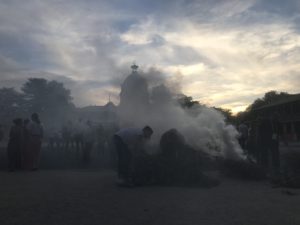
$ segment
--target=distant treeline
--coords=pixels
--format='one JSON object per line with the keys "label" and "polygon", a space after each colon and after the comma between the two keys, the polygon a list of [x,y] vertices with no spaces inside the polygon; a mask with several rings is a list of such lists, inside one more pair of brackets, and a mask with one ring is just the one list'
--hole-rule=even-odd
{"label": "distant treeline", "polygon": [[[23,85],[19,92],[13,88],[7,88],[5,87],[0,89],[0,105],[1,109],[0,114],[0,124],[10,123],[14,118],[18,117],[27,118],[31,113],[36,112],[40,114],[42,118],[49,118],[49,120],[57,119],[58,120],[62,119],[72,112],[76,108],[72,100],[71,91],[65,88],[63,83],[54,80],[50,81],[42,78],[29,78]],[[249,105],[245,111],[234,115],[230,109],[215,107],[214,108],[222,113],[225,117],[228,123],[237,124],[246,118],[256,109],[275,102],[281,101],[291,96],[291,95],[285,92],[269,91],[261,98],[256,99],[253,103]],[[203,104],[195,100],[191,96],[181,95],[175,100],[184,108],[188,108],[200,106],[203,106]]]}

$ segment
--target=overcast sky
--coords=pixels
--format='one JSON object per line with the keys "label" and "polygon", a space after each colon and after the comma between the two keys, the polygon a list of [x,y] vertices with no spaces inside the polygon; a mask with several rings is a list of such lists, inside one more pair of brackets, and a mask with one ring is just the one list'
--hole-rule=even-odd
{"label": "overcast sky", "polygon": [[0,72],[1,86],[20,87],[28,77],[41,77],[58,80],[65,83],[66,87],[70,88],[76,104],[82,106],[93,104],[101,105],[107,102],[110,93],[114,102],[118,104],[118,96],[121,82],[130,71],[130,66],[134,60],[144,73],[158,71],[168,81],[177,82],[182,92],[208,105],[230,108],[235,112],[242,110],[249,104],[269,90],[285,91],[292,93],[300,93],[300,0],[151,0],[147,1],[137,0],[25,0],[0,0]]}

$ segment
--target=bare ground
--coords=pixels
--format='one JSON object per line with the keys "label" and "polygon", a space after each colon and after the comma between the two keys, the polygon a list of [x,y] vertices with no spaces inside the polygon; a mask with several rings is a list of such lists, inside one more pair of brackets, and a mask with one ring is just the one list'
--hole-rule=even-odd
{"label": "bare ground", "polygon": [[300,224],[300,193],[297,189],[286,193],[286,189],[271,188],[270,184],[263,182],[253,182],[227,179],[223,179],[222,185],[210,189],[200,188],[174,187],[153,187],[123,188],[115,186],[115,174],[110,171],[72,171],[63,170],[57,171],[19,172],[12,173],[0,172],[0,225],[21,225],[63,225],[74,224],[87,225],[92,224],[115,225],[143,224],[148,225],[156,224],[167,225],[187,225],[191,224],[224,225],[296,225]]}

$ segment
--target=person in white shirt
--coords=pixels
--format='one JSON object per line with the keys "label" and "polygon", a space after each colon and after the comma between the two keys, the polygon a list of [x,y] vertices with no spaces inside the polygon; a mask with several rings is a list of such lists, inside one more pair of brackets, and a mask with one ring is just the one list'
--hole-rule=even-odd
{"label": "person in white shirt", "polygon": [[145,142],[151,138],[153,132],[152,127],[146,126],[142,129],[134,128],[125,128],[118,131],[114,136],[114,142],[116,149],[118,157],[118,174],[119,178],[123,180],[125,183],[130,184],[132,181],[133,157],[137,155],[139,150],[141,150],[142,146]]}

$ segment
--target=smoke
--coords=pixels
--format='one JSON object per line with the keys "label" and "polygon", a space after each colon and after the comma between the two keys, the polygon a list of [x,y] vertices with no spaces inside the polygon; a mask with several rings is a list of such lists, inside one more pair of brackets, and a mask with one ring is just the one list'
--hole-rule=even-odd
{"label": "smoke", "polygon": [[[174,92],[174,88],[165,86],[171,84],[162,79],[160,85],[157,78],[162,74],[155,74],[155,82],[156,86],[149,88],[148,84],[149,72],[146,77],[134,72],[131,75],[129,75],[122,86],[119,109],[118,113],[121,121],[121,126],[126,127],[130,126],[141,127],[148,125],[154,129],[153,142],[158,144],[162,134],[168,130],[174,128],[184,135],[187,143],[197,150],[205,151],[211,155],[216,155],[232,159],[243,158],[242,151],[238,143],[237,138],[238,133],[235,128],[231,125],[226,124],[224,116],[220,112],[202,105],[195,105],[190,108],[184,108],[180,106],[176,98],[180,92]],[[154,74],[152,69],[150,74]],[[147,100],[145,96],[149,96]]]}

